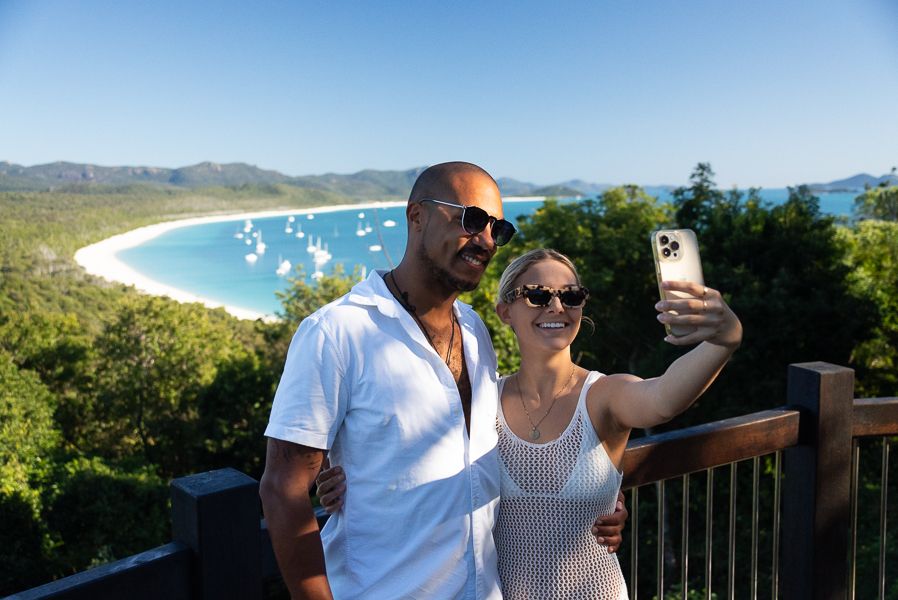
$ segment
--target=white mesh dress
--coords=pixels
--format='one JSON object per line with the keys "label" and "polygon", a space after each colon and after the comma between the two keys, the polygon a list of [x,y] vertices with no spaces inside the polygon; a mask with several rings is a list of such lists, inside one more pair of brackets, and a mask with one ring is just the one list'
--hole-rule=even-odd
{"label": "white mesh dress", "polygon": [[597,542],[590,529],[595,519],[614,510],[622,476],[610,460],[591,423],[586,408],[587,390],[602,374],[591,371],[584,383],[573,418],[559,438],[544,444],[536,444],[520,439],[508,427],[500,404],[498,412],[498,446],[501,459],[501,501],[495,532],[503,597],[508,600],[627,599],[627,591],[617,558]]}

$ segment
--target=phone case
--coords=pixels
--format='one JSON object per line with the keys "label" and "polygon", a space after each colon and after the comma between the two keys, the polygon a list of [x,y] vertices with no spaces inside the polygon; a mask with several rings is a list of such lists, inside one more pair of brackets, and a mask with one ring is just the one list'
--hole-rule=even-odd
{"label": "phone case", "polygon": [[[667,229],[653,232],[651,238],[655,268],[661,299],[690,298],[694,296],[683,292],[665,290],[661,288],[662,281],[689,281],[704,285],[700,256],[696,235],[691,229]],[[680,337],[695,331],[695,327],[689,326],[664,324],[668,334]]]}

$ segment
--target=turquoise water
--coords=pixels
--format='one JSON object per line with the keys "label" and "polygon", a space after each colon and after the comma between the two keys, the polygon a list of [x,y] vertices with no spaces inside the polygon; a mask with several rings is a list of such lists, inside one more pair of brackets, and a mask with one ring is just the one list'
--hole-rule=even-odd
{"label": "turquoise water", "polygon": [[[118,252],[117,257],[137,271],[158,282],[228,305],[266,314],[274,314],[281,308],[274,292],[285,290],[289,285],[288,277],[297,277],[296,267],[301,267],[308,281],[316,270],[330,274],[339,263],[350,273],[356,265],[367,270],[389,268],[401,260],[406,240],[404,206],[373,209],[348,208],[344,210],[316,214],[310,219],[305,215],[296,214],[292,223],[284,216],[253,219],[251,231],[244,233],[244,220],[203,224],[171,230],[139,246]],[[819,195],[822,212],[838,215],[850,215],[856,193],[834,193]],[[532,213],[541,205],[541,201],[506,202],[504,215],[514,222],[517,216]],[[333,256],[324,264],[316,266],[313,256],[307,249],[311,237]],[[260,231],[267,248],[253,264],[244,257],[254,252],[256,239],[251,234]],[[776,204],[782,203],[788,196],[787,190],[762,190],[763,199]],[[285,276],[276,272],[284,259],[290,262],[289,273]],[[670,200],[669,195],[661,193],[660,200]],[[305,236],[296,237],[300,230]]]}

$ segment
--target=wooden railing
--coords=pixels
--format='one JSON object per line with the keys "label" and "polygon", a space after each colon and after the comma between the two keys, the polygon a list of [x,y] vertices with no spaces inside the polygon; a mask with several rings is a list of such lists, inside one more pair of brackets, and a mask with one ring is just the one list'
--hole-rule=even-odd
{"label": "wooden railing", "polygon": [[[787,406],[635,440],[628,445],[623,464],[625,489],[635,487],[783,450],[782,528],[781,544],[782,562],[789,566],[780,574],[779,596],[788,600],[816,598],[846,599],[850,583],[851,464],[854,437],[898,435],[898,398],[853,399],[853,370],[824,363],[790,364]],[[171,482],[173,543],[10,596],[18,600],[130,599],[261,599],[265,582],[280,578],[264,521],[259,519],[258,481],[231,468],[179,478]]]}

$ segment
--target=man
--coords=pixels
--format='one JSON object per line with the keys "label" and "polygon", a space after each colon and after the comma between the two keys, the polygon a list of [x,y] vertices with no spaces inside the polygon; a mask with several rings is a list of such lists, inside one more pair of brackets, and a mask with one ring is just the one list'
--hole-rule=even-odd
{"label": "man", "polygon": [[[492,533],[499,495],[499,472],[496,449],[497,362],[486,327],[470,307],[454,303],[460,292],[475,289],[498,244],[506,243],[515,229],[503,219],[501,196],[493,178],[478,166],[455,161],[430,167],[416,180],[407,205],[408,241],[402,262],[391,272],[374,272],[346,295],[304,319],[293,339],[265,435],[270,439],[260,491],[269,531],[281,571],[292,596],[302,598],[501,598]],[[325,450],[352,483],[340,513],[332,517],[320,535],[307,493],[320,469]],[[614,524],[604,535],[620,534]]]}

